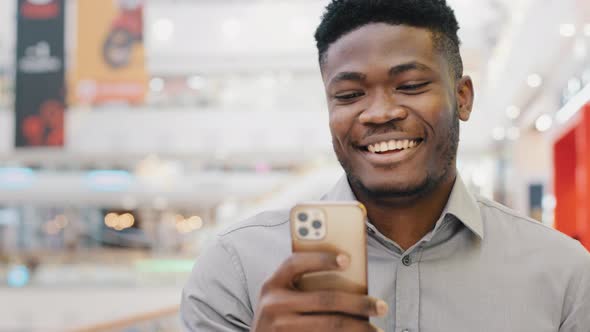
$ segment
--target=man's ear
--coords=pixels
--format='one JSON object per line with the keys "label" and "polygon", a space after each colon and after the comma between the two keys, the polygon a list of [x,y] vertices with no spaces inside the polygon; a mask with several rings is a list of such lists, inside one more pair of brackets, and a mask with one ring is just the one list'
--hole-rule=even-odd
{"label": "man's ear", "polygon": [[474,91],[472,79],[468,76],[463,76],[457,83],[456,91],[458,108],[458,112],[460,120],[464,121],[468,121],[470,117],[473,108],[474,98]]}

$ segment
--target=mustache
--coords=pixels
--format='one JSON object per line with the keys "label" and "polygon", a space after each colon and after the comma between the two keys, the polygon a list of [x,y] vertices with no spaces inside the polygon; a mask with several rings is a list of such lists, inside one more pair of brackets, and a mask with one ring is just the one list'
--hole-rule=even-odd
{"label": "mustache", "polygon": [[362,137],[363,140],[378,135],[384,135],[392,133],[402,134],[407,133],[411,133],[411,131],[403,128],[397,123],[392,122],[385,124],[381,125],[367,128],[365,132]]}

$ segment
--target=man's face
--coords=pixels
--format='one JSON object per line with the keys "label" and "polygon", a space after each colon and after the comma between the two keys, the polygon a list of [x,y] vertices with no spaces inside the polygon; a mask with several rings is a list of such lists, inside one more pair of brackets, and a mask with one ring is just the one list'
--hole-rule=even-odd
{"label": "man's face", "polygon": [[458,119],[467,120],[471,109],[473,94],[471,81],[467,76],[458,82],[452,77],[447,61],[433,46],[432,34],[428,30],[400,25],[377,24],[366,25],[345,35],[331,45],[326,54],[322,67],[322,74],[325,85],[330,115],[330,126],[335,152],[346,172],[353,189],[373,197],[392,198],[409,198],[418,196],[432,189],[448,175],[455,173],[455,160],[459,131]]}

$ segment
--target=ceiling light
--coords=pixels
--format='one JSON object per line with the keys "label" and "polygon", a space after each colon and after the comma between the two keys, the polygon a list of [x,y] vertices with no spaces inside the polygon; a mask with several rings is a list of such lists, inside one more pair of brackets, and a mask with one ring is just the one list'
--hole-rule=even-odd
{"label": "ceiling light", "polygon": [[517,106],[511,105],[506,109],[506,113],[507,117],[513,120],[517,119],[520,115],[521,111]]}
{"label": "ceiling light", "polygon": [[501,141],[504,140],[505,136],[506,136],[505,129],[502,127],[498,127],[494,129],[492,133],[493,139],[497,141]]}
{"label": "ceiling light", "polygon": [[135,219],[133,215],[129,213],[125,213],[119,217],[119,222],[120,226],[124,229],[129,228],[134,225]]}
{"label": "ceiling light", "polygon": [[530,74],[527,79],[527,83],[530,87],[535,88],[536,88],[542,85],[543,81],[542,77],[538,74]]}
{"label": "ceiling light", "polygon": [[585,24],[584,29],[584,34],[589,37],[590,37],[590,23],[586,23],[588,24]]}
{"label": "ceiling light", "polygon": [[203,227],[203,223],[202,219],[198,216],[193,216],[186,220],[186,223],[190,226],[191,230],[197,230]]}
{"label": "ceiling light", "polygon": [[507,130],[507,134],[506,135],[508,139],[514,141],[520,138],[520,131],[518,127],[512,127]]}
{"label": "ceiling light", "polygon": [[536,129],[541,132],[544,132],[548,130],[552,127],[553,121],[552,117],[547,114],[543,114],[545,115],[542,115],[536,120],[535,125]]}
{"label": "ceiling light", "polygon": [[571,37],[575,35],[576,33],[576,28],[574,24],[561,24],[560,27],[560,34],[565,37]]}
{"label": "ceiling light", "polygon": [[111,228],[113,228],[117,225],[118,221],[119,215],[115,213],[110,213],[105,216],[104,221],[105,225],[106,225]]}
{"label": "ceiling light", "polygon": [[153,26],[153,31],[154,37],[157,41],[164,42],[170,40],[174,32],[174,24],[170,19],[166,18],[161,18],[156,21]]}

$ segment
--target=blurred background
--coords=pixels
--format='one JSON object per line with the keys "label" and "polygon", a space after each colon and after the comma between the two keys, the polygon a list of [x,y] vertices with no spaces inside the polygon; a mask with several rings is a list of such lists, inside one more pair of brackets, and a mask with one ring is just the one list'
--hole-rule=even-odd
{"label": "blurred background", "polygon": [[[219,229],[265,209],[287,207],[297,201],[317,198],[331,187],[343,173],[332,152],[325,101],[313,36],[327,0],[0,0],[0,331],[180,331],[177,315],[180,291],[200,250]],[[586,0],[448,0],[458,16],[466,73],[475,80],[476,102],[472,120],[462,125],[458,169],[472,191],[494,199],[590,245],[590,127],[590,2]]]}

